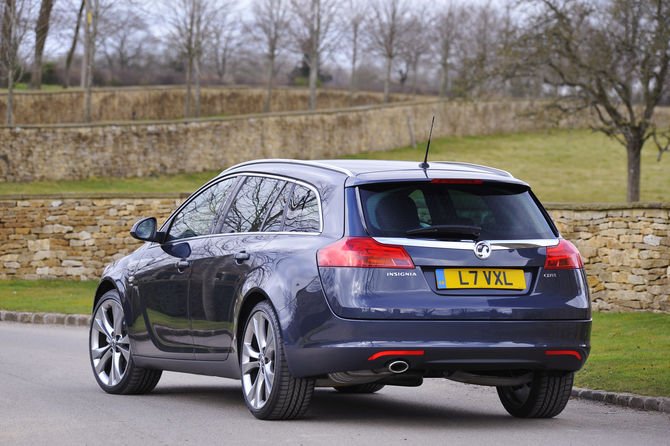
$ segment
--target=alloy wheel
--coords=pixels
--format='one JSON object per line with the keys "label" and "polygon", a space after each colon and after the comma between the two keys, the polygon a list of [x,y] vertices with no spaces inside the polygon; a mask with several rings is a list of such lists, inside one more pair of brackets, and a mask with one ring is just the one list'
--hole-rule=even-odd
{"label": "alloy wheel", "polygon": [[126,330],[124,313],[120,303],[113,299],[107,299],[98,308],[95,314],[91,329],[90,344],[91,357],[95,372],[102,384],[112,387],[118,385],[124,377],[128,369],[130,358],[130,349],[129,340]]}
{"label": "alloy wheel", "polygon": [[275,336],[269,320],[263,311],[256,311],[247,322],[243,340],[241,365],[243,389],[250,405],[257,410],[263,407],[270,397],[274,384],[276,356]]}

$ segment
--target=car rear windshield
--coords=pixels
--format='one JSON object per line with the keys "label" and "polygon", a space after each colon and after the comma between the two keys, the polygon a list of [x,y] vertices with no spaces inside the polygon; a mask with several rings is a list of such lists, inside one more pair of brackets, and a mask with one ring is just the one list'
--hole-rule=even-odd
{"label": "car rear windshield", "polygon": [[[464,184],[451,184],[424,182],[400,183],[378,183],[359,187],[367,227],[373,237],[406,237],[409,230],[439,226],[460,226],[481,228],[478,240],[521,240],[555,238],[554,232],[526,186],[502,183]],[[446,238],[442,235],[421,235],[416,236],[423,238]]]}

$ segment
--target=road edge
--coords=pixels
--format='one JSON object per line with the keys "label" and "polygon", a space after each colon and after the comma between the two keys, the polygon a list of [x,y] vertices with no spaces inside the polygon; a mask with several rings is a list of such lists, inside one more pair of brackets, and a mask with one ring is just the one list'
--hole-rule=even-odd
{"label": "road edge", "polygon": [[40,313],[20,312],[0,310],[0,321],[5,322],[14,322],[30,324],[45,324],[58,325],[73,326],[88,327],[91,322],[91,316],[89,315],[50,313]]}
{"label": "road edge", "polygon": [[664,413],[670,413],[670,398],[662,397],[653,397],[643,396],[627,393],[618,393],[599,390],[594,390],[583,388],[573,387],[571,394],[573,398],[606,403],[629,408],[647,411],[654,411]]}
{"label": "road edge", "polygon": [[[652,411],[664,413],[670,413],[670,398],[662,397],[649,397],[626,393],[619,393],[573,387],[570,397],[586,400],[606,403],[629,408],[647,411]],[[29,324],[46,324],[85,327],[87,327],[91,324],[91,315],[48,313],[41,313],[19,312],[0,310],[0,321],[5,322],[15,322]]]}

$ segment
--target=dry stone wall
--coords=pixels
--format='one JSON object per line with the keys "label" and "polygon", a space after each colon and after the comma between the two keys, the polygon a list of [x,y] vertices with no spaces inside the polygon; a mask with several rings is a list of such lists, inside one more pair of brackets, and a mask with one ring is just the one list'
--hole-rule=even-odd
{"label": "dry stone wall", "polygon": [[[133,223],[142,217],[155,215],[161,223],[189,194],[132,194],[118,195],[100,194],[72,195],[0,196],[0,279],[42,279],[97,280],[107,264],[133,251],[141,244],[128,235]],[[670,312],[670,270],[670,222],[668,218],[670,203],[640,203],[632,205],[590,205],[548,204],[547,208],[563,236],[576,244],[583,256],[594,309],[615,312],[643,311]]]}
{"label": "dry stone wall", "polygon": [[670,222],[668,218],[670,203],[638,203],[630,205],[552,205],[549,213],[564,237],[574,242],[583,256],[594,308],[603,311],[623,312],[634,311],[661,311],[670,313]]}
{"label": "dry stone wall", "polygon": [[369,151],[387,150],[411,144],[410,127],[418,139],[426,139],[433,115],[435,119],[434,137],[490,134],[537,130],[537,125],[528,120],[517,119],[516,115],[532,106],[526,102],[443,102],[431,100],[398,105],[372,106],[309,113],[303,112],[253,115],[190,121],[156,121],[140,123],[120,123],[113,125],[69,125],[0,127],[0,181],[77,180],[93,176],[140,177],[155,174],[220,170],[242,161],[264,158],[322,159]]}
{"label": "dry stone wall", "polygon": [[[185,114],[186,88],[182,86],[169,86],[165,87],[137,87],[94,89],[91,98],[92,122],[143,120],[167,120],[183,118]],[[12,119],[13,125],[84,123],[85,92],[79,88],[53,91],[15,91]],[[266,100],[266,92],[265,88],[243,87],[224,87],[206,86],[201,89],[201,112],[202,116],[251,114],[263,112]],[[271,101],[271,112],[279,112],[309,110],[309,91],[304,88],[277,88],[273,90]],[[317,109],[328,109],[350,107],[349,91],[334,89],[318,89],[317,94]],[[381,104],[383,99],[382,93],[363,91],[355,92],[354,106]],[[7,103],[7,92],[0,92],[0,122],[5,122]],[[391,102],[411,100],[411,95],[401,94],[391,94]],[[195,116],[195,104],[193,100],[190,116]]]}

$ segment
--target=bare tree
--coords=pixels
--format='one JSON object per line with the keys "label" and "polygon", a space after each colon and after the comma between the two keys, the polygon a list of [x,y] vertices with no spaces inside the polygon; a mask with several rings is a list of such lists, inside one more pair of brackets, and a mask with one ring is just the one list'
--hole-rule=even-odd
{"label": "bare tree", "polygon": [[186,74],[187,90],[185,112],[185,117],[190,118],[191,98],[191,90],[193,81],[195,78],[195,111],[196,117],[200,117],[200,85],[201,63],[206,41],[210,38],[213,25],[221,11],[230,5],[233,1],[199,0],[169,0],[164,3],[168,10],[166,19],[170,29],[168,37],[186,60]]}
{"label": "bare tree", "polygon": [[81,0],[81,5],[78,12],[76,23],[73,35],[72,43],[70,49],[66,58],[66,62],[64,74],[63,84],[63,88],[66,89],[69,87],[70,79],[70,69],[74,54],[77,44],[81,22],[82,15],[85,8],[85,4],[86,0]]}
{"label": "bare tree", "polygon": [[41,89],[43,50],[49,30],[50,19],[51,13],[55,0],[42,0],[41,3],[38,19],[35,28],[35,46],[33,67],[30,84],[30,88],[35,89]]}
{"label": "bare tree", "polygon": [[440,8],[435,15],[434,25],[432,28],[435,34],[435,42],[441,70],[441,79],[439,93],[439,98],[444,98],[451,87],[451,83],[450,72],[452,68],[455,47],[460,36],[463,16],[463,7],[450,0],[448,3]]}
{"label": "bare tree", "polygon": [[123,23],[123,26],[115,27],[109,30],[109,34],[106,40],[102,44],[104,53],[113,75],[115,65],[122,70],[128,69],[130,65],[139,60],[143,54],[145,45],[153,40],[147,31],[148,26],[141,11],[134,9],[125,9],[111,12],[109,19],[117,23]]}
{"label": "bare tree", "polygon": [[361,39],[366,21],[366,17],[368,13],[368,6],[366,2],[352,0],[348,0],[346,7],[346,12],[343,16],[343,25],[346,35],[346,43],[351,55],[350,95],[350,106],[354,107],[354,94],[356,87],[356,70],[358,59],[358,54],[360,49]]}
{"label": "bare tree", "polygon": [[372,15],[369,30],[371,49],[384,58],[386,65],[384,83],[384,103],[389,102],[390,84],[391,72],[393,61],[400,53],[401,48],[400,44],[406,36],[408,24],[409,7],[406,0],[376,0],[371,3]]}
{"label": "bare tree", "polygon": [[460,41],[464,56],[461,62],[462,71],[459,80],[461,92],[476,96],[484,96],[496,91],[498,79],[494,74],[498,61],[497,56],[499,52],[501,12],[498,8],[492,6],[491,0],[486,4],[472,7],[471,19],[467,22],[468,26],[467,33],[469,38]]}
{"label": "bare tree", "polygon": [[231,63],[235,54],[245,41],[241,33],[242,25],[242,18],[232,10],[224,9],[220,13],[216,21],[212,27],[212,32],[211,53],[218,78],[221,83],[225,83],[225,78],[229,71]]}
{"label": "bare tree", "polygon": [[0,44],[0,65],[6,76],[8,88],[8,96],[5,125],[11,125],[12,121],[14,84],[16,79],[21,77],[22,72],[21,67],[22,67],[21,48],[31,23],[30,20],[34,3],[30,0],[5,0],[2,12],[2,41]]}
{"label": "bare tree", "polygon": [[324,58],[336,45],[340,36],[337,24],[338,15],[341,11],[341,0],[291,0],[292,10],[296,19],[292,31],[297,46],[296,51],[303,55],[305,64],[309,67],[310,109],[314,110],[316,106],[316,91],[319,67]]}
{"label": "bare tree", "polygon": [[541,73],[544,84],[559,93],[548,107],[562,116],[589,109],[594,115],[596,122],[592,127],[615,139],[626,147],[628,166],[627,201],[632,202],[640,200],[641,151],[645,141],[656,136],[657,130],[652,120],[655,108],[668,89],[670,62],[670,2],[663,0],[604,0],[600,2],[588,2],[580,0],[530,0],[526,3],[531,6],[523,31],[509,48],[510,60],[519,76],[536,76]]}
{"label": "bare tree", "polygon": [[422,61],[430,52],[429,38],[429,32],[431,28],[430,18],[425,7],[422,5],[416,8],[409,14],[405,38],[400,43],[400,53],[405,62],[406,69],[405,76],[411,71],[412,75],[412,95],[416,99],[418,66]]}
{"label": "bare tree", "polygon": [[289,11],[286,2],[282,0],[257,0],[252,7],[254,17],[252,21],[249,25],[249,30],[254,39],[261,47],[264,54],[267,59],[267,95],[264,111],[269,113],[270,109],[273,79],[275,74],[275,65],[278,54],[287,43],[289,24]]}

